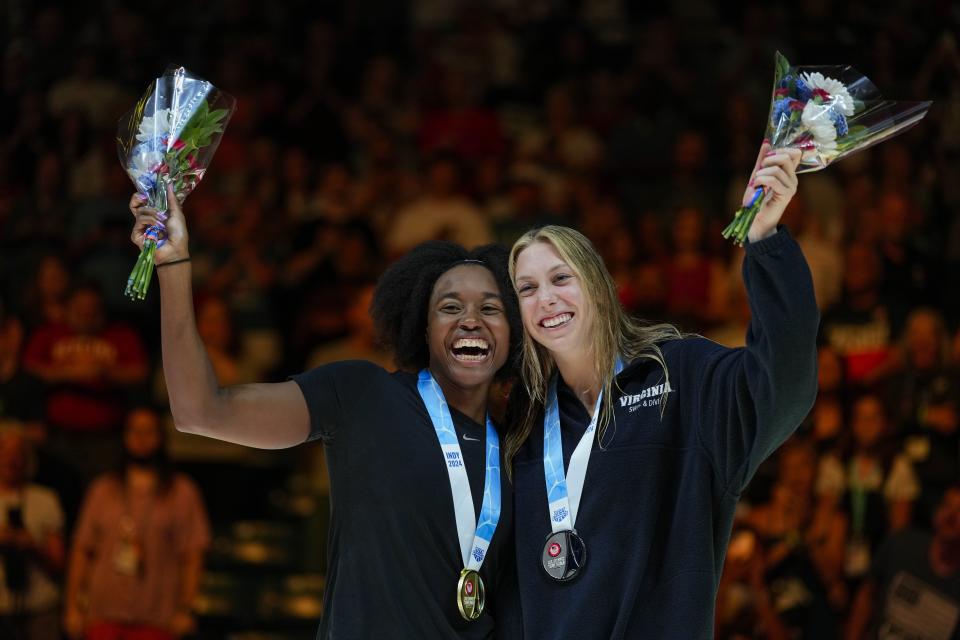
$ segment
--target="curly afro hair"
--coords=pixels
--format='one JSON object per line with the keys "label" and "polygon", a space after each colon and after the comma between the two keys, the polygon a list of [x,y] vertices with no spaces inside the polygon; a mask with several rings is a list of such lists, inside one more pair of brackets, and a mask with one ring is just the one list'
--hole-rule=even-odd
{"label": "curly afro hair", "polygon": [[508,271],[509,250],[502,245],[492,244],[469,250],[455,243],[444,241],[428,241],[417,246],[390,266],[378,280],[370,310],[380,343],[394,353],[397,365],[402,369],[417,371],[429,365],[429,350],[426,338],[429,301],[436,282],[445,272],[467,260],[478,261],[491,272],[497,284],[503,301],[510,330],[510,338],[508,360],[496,376],[501,379],[510,375],[514,370],[522,342],[522,328],[518,303]]}

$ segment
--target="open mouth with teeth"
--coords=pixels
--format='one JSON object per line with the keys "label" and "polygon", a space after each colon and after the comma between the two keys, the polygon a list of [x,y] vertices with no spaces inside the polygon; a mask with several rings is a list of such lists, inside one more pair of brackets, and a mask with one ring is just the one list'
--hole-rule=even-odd
{"label": "open mouth with teeth", "polygon": [[549,329],[553,329],[561,327],[569,323],[573,317],[573,313],[561,313],[561,314],[541,320],[539,324],[543,327]]}
{"label": "open mouth with teeth", "polygon": [[491,352],[489,343],[484,338],[460,338],[455,341],[451,349],[452,354],[456,359],[467,362],[478,362],[487,358]]}

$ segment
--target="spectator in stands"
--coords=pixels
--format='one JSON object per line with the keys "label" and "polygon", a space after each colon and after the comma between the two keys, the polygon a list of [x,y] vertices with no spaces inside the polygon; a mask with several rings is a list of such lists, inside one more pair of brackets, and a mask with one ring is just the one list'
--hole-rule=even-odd
{"label": "spectator in stands", "polygon": [[40,258],[37,264],[35,273],[24,293],[23,300],[23,309],[24,320],[31,329],[45,324],[64,322],[66,313],[66,300],[72,279],[63,258],[55,253],[47,253]]}
{"label": "spectator in stands", "polygon": [[853,243],[845,249],[844,288],[844,297],[824,313],[821,325],[820,340],[831,347],[843,357],[845,378],[849,384],[858,384],[866,380],[873,370],[885,361],[898,329],[893,323],[890,311],[881,296],[880,285],[882,276],[880,259],[872,245],[861,243]]}
{"label": "spectator in stands", "polygon": [[0,637],[16,640],[59,640],[60,580],[65,561],[64,516],[55,492],[28,481],[33,460],[29,445],[22,432],[13,427],[0,428]]}
{"label": "spectator in stands", "polygon": [[769,586],[773,606],[793,635],[808,638],[829,638],[839,623],[830,602],[843,601],[842,573],[844,544],[848,525],[846,517],[831,503],[817,500],[814,490],[816,474],[816,452],[808,443],[794,438],[783,446],[778,455],[778,473],[769,501],[750,510],[742,519],[742,525],[755,532],[764,552],[765,581]]}
{"label": "spectator in stands", "polygon": [[908,530],[897,533],[885,541],[871,567],[870,574],[857,593],[846,628],[845,640],[862,640],[866,638],[940,638],[948,640],[960,637],[960,484],[954,484],[943,496],[934,515],[932,533],[918,530]]}
{"label": "spectator in stands", "polygon": [[398,211],[386,238],[388,253],[394,256],[399,256],[423,241],[434,239],[448,240],[469,248],[489,243],[493,237],[489,223],[480,210],[467,198],[461,194],[461,167],[456,157],[448,153],[441,153],[432,157],[426,168],[426,178],[425,193]]}
{"label": "spectator in stands", "polygon": [[850,520],[850,533],[846,556],[846,575],[855,580],[863,576],[869,567],[871,555],[887,533],[901,529],[909,525],[912,515],[912,507],[920,493],[920,486],[909,460],[904,455],[897,455],[896,440],[891,432],[886,408],[881,397],[873,393],[864,393],[853,402],[850,422],[853,438],[851,449],[842,459],[830,454],[824,456],[819,467],[817,485],[819,493],[829,501],[841,503]]}
{"label": "spectator in stands", "polygon": [[72,639],[109,640],[120,638],[141,638],[153,640],[171,640],[196,631],[193,607],[202,571],[203,554],[210,543],[210,527],[201,496],[192,480],[171,468],[159,415],[152,409],[140,407],[128,412],[123,432],[124,461],[117,469],[97,478],[89,489],[82,507],[70,557],[65,608],[65,627]]}
{"label": "spectator in stands", "polygon": [[93,284],[81,284],[69,294],[64,323],[49,323],[36,329],[28,338],[23,361],[25,370],[41,379],[47,386],[45,418],[52,431],[50,446],[76,460],[87,478],[109,466],[115,447],[115,433],[123,423],[123,406],[127,393],[144,382],[148,372],[147,356],[140,336],[130,327],[122,323],[110,322],[104,310],[100,290]]}
{"label": "spectator in stands", "polygon": [[0,298],[0,419],[12,420],[40,424],[43,418],[43,390],[40,381],[25,373],[21,365],[21,359],[24,342],[24,327],[19,317],[11,312]]}
{"label": "spectator in stands", "polygon": [[723,290],[725,274],[721,264],[706,252],[705,245],[705,219],[702,211],[692,207],[686,207],[678,210],[671,220],[672,251],[667,253],[661,266],[664,281],[666,314],[687,329],[693,330],[706,327],[715,322],[721,317],[720,302],[717,292]]}
{"label": "spectator in stands", "polygon": [[903,436],[903,453],[911,460],[923,490],[918,503],[918,510],[913,519],[915,523],[925,523],[929,521],[944,492],[960,475],[960,380],[956,369],[949,365],[949,338],[942,315],[932,308],[924,307],[913,311],[908,318],[902,344],[904,369],[889,380],[888,396],[894,404],[896,421]]}

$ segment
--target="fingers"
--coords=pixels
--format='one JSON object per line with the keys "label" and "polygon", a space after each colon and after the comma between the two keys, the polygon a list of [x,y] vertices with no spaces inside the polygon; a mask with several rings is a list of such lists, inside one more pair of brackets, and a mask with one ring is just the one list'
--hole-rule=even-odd
{"label": "fingers", "polygon": [[139,210],[147,205],[147,200],[146,196],[140,193],[134,193],[131,197],[128,206],[133,216],[136,217]]}
{"label": "fingers", "polygon": [[167,190],[167,195],[168,217],[183,217],[183,212],[180,204],[176,196],[174,188],[172,184],[168,183],[166,188]]}
{"label": "fingers", "polygon": [[795,149],[791,148],[784,151],[792,158],[794,169],[798,168],[802,160],[804,152],[800,149]]}
{"label": "fingers", "polygon": [[159,223],[160,221],[155,211],[149,210],[141,210],[136,216],[135,224],[130,236],[133,243],[138,246],[142,246],[144,239],[144,235],[147,229],[154,225]]}
{"label": "fingers", "polygon": [[784,155],[786,159],[783,164],[788,164],[795,171],[802,159],[803,155],[803,150],[792,148],[787,148],[785,149],[777,149],[774,153],[770,153],[765,159],[764,164],[767,165],[766,161],[776,157],[778,162],[783,159]]}
{"label": "fingers", "polygon": [[754,186],[762,186],[772,191],[777,195],[790,197],[795,193],[798,185],[796,170],[803,153],[797,149],[778,149],[776,150],[768,151],[761,161],[762,168],[756,171],[753,181]]}
{"label": "fingers", "polygon": [[796,191],[798,181],[795,174],[789,172],[778,166],[767,167],[758,171],[754,178],[754,186],[765,187],[779,195],[786,195],[791,194]]}
{"label": "fingers", "polygon": [[803,153],[800,149],[779,149],[768,151],[760,162],[760,167],[769,167],[775,165],[781,166],[785,168],[789,168],[789,171],[795,172],[800,163]]}
{"label": "fingers", "polygon": [[803,153],[795,149],[784,149],[772,152],[762,160],[762,168],[757,171],[756,175],[760,175],[765,174],[767,169],[780,169],[788,176],[787,183],[792,184],[797,182],[796,171]]}

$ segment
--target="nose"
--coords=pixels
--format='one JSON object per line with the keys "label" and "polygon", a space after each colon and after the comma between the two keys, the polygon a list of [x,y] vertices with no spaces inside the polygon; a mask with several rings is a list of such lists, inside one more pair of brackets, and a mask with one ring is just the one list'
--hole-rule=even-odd
{"label": "nose", "polygon": [[458,325],[460,329],[470,331],[478,329],[480,327],[480,323],[475,313],[467,311],[460,319]]}
{"label": "nose", "polygon": [[543,286],[538,289],[537,295],[540,305],[544,308],[551,306],[556,302],[557,298],[553,289],[549,286]]}

